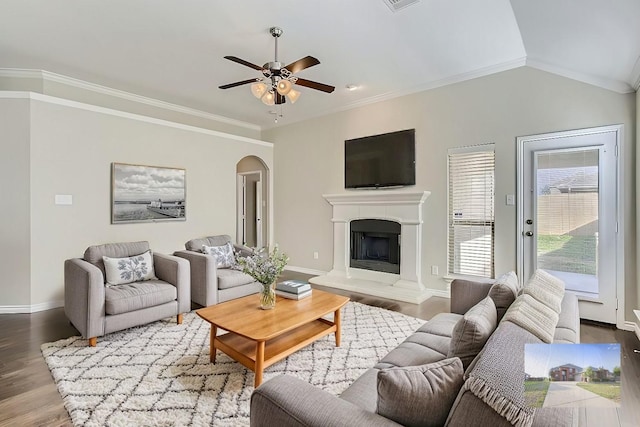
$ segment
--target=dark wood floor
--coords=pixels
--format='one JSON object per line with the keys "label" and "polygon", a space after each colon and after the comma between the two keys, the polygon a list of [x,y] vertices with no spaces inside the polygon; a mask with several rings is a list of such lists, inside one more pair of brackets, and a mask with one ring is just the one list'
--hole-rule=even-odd
{"label": "dark wood floor", "polygon": [[[0,426],[68,426],[72,425],[40,350],[41,344],[76,335],[79,333],[69,324],[61,308],[30,314],[0,315]],[[633,349],[640,349],[640,343],[634,334],[593,324],[583,323],[581,333],[581,341],[587,343],[620,343],[622,348],[623,396],[622,413],[624,425],[640,425],[640,353],[634,353]],[[419,305],[405,303],[329,288],[315,286],[313,287],[348,296],[354,301],[395,311],[426,320],[430,319],[438,313],[449,311],[449,299],[433,297]],[[311,276],[288,272],[285,278],[295,278],[306,279]]]}

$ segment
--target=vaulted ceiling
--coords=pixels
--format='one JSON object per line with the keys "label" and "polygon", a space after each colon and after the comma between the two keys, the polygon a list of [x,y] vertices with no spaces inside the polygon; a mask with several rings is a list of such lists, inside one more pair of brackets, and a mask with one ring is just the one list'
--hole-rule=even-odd
{"label": "vaulted ceiling", "polygon": [[[266,127],[274,126],[274,107],[268,107],[252,96],[248,85],[222,90],[219,85],[261,76],[259,72],[222,58],[230,54],[259,65],[274,60],[274,41],[268,31],[274,25],[285,30],[279,41],[279,60],[286,64],[311,54],[322,63],[297,73],[299,77],[336,86],[332,95],[297,86],[302,95],[295,105],[285,104],[280,125],[389,98],[526,65],[621,92],[633,92],[640,80],[640,0],[420,0],[394,13],[385,2],[401,3],[407,0],[278,0],[266,1],[159,0],[0,0],[0,69],[39,69]],[[348,91],[346,85],[357,85],[356,90]]]}

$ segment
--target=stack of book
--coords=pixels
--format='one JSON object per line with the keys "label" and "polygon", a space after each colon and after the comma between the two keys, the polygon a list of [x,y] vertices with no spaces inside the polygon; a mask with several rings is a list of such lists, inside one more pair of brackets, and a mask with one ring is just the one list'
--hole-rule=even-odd
{"label": "stack of book", "polygon": [[276,286],[275,293],[280,296],[291,299],[299,300],[306,297],[310,296],[312,292],[310,284],[308,282],[297,280],[285,280],[287,281],[279,282]]}

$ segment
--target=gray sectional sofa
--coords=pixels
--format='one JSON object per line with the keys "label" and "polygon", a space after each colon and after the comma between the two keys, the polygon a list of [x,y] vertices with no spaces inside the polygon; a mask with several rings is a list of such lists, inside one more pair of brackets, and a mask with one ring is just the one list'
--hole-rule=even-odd
{"label": "gray sectional sofa", "polygon": [[[570,409],[543,408],[535,410],[524,404],[524,348],[527,343],[544,343],[540,338],[514,322],[501,320],[521,290],[489,283],[454,280],[451,285],[451,313],[438,314],[366,372],[338,397],[293,377],[281,376],[267,381],[255,390],[251,399],[251,426],[374,426],[411,425],[410,422],[399,424],[379,414],[380,408],[379,394],[382,388],[378,374],[441,361],[456,355],[463,363],[465,371],[449,403],[431,399],[420,400],[409,403],[401,397],[396,397],[397,411],[402,411],[405,406],[410,413],[411,405],[432,405],[425,408],[426,418],[412,425],[486,426],[507,426],[518,425],[561,426],[576,425],[577,412]],[[553,336],[553,343],[578,343],[580,335],[578,303],[575,294],[565,293],[561,303],[561,309]],[[465,339],[460,339],[460,328],[475,318],[480,327]]]}

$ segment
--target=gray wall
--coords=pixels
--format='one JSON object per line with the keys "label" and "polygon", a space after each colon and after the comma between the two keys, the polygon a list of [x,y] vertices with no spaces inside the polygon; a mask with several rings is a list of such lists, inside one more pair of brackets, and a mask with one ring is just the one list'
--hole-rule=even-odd
{"label": "gray wall", "polygon": [[[18,201],[23,204],[15,219],[28,222],[17,222],[11,240],[31,243],[30,254],[28,246],[14,258],[20,261],[3,269],[3,273],[22,280],[2,280],[2,295],[14,295],[12,303],[26,305],[51,304],[63,301],[63,265],[65,258],[80,257],[88,245],[110,242],[148,240],[154,251],[168,253],[184,248],[184,242],[195,237],[218,234],[235,234],[236,218],[236,163],[250,154],[259,157],[271,168],[273,163],[273,145],[218,133],[150,122],[116,112],[99,112],[57,104],[59,99],[45,97],[41,100],[2,100],[13,126],[22,123],[20,138],[28,143],[20,148],[20,161],[14,168],[26,168],[18,176],[30,173],[30,180],[10,179],[21,187],[10,194],[8,202]],[[186,168],[186,221],[111,225],[110,220],[111,162]],[[54,204],[55,194],[73,195],[73,206],[63,206]],[[17,249],[4,243],[4,229],[2,249],[4,254]],[[21,289],[30,279],[31,297]],[[7,131],[2,127],[3,140]]]}
{"label": "gray wall", "polygon": [[0,99],[0,131],[2,135],[0,142],[0,199],[2,203],[2,219],[0,223],[0,267],[3,277],[0,281],[0,306],[9,306],[20,305],[29,300],[31,295],[30,280],[30,204],[29,123],[30,107],[28,99],[14,100]]}
{"label": "gray wall", "polygon": [[[516,137],[534,134],[614,124],[624,123],[625,149],[624,167],[626,240],[625,244],[626,282],[626,318],[630,321],[637,298],[635,235],[635,94],[620,94],[534,69],[524,67],[297,123],[263,132],[263,139],[275,142],[275,239],[292,258],[289,265],[323,271],[331,270],[333,241],[330,205],[322,198],[322,194],[344,192],[344,140],[352,138],[411,128],[416,128],[416,186],[412,189],[432,191],[424,206],[423,267],[423,283],[430,288],[444,290],[447,284],[442,277],[430,275],[431,265],[438,265],[441,276],[446,272],[447,246],[447,149],[493,142],[496,148],[496,204],[495,265],[497,274],[516,268],[516,207],[505,205],[505,195],[516,194]],[[319,251],[319,260],[313,260],[313,251]]]}

